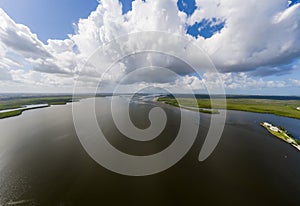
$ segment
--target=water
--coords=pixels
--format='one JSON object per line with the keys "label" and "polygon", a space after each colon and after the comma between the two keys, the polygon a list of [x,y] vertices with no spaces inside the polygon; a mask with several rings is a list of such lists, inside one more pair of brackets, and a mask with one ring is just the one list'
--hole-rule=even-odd
{"label": "water", "polygon": [[[188,154],[174,166],[162,173],[143,177],[129,177],[114,173],[100,166],[92,160],[82,147],[76,135],[72,119],[72,104],[25,111],[21,116],[0,120],[0,205],[57,205],[201,205],[214,204],[231,205],[299,205],[297,198],[300,193],[300,154],[296,149],[274,137],[258,124],[263,120],[274,124],[283,126],[294,134],[300,136],[300,120],[271,115],[234,111],[228,111],[228,118],[222,138],[213,154],[205,162],[198,162],[198,156],[209,126],[210,114],[201,114],[201,122],[197,139]],[[97,110],[99,111],[98,122],[111,143],[120,150],[131,154],[142,155],[150,154],[163,150],[173,141],[180,123],[178,109],[164,105],[168,118],[167,126],[159,137],[149,142],[137,142],[125,138],[117,131],[112,123],[108,108],[108,98],[98,98]],[[132,122],[140,128],[146,128],[150,123],[147,117],[149,111],[155,104],[133,102],[130,109]],[[82,101],[73,104],[86,104]]]}

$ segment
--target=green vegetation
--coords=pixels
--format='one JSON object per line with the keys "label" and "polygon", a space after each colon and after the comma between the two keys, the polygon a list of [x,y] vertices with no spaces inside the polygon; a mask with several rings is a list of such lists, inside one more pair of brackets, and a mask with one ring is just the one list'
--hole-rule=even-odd
{"label": "green vegetation", "polygon": [[[300,111],[296,109],[300,104],[300,100],[281,100],[259,99],[252,99],[244,98],[246,99],[239,98],[233,99],[235,98],[230,98],[226,100],[226,106],[223,105],[222,100],[216,98],[214,101],[214,109],[221,109],[236,110],[252,112],[263,113],[273,114],[277,115],[300,119]],[[201,108],[211,109],[211,102],[209,98],[200,98],[202,99],[197,99],[198,107]],[[164,97],[157,100],[178,107],[178,103],[174,98]],[[183,106],[191,107],[195,106],[192,99],[188,98],[181,98],[180,101]]]}
{"label": "green vegetation", "polygon": [[2,113],[0,113],[0,119],[6,118],[9,117],[17,116],[22,114],[23,110],[15,110],[17,111],[13,111]]}
{"label": "green vegetation", "polygon": [[[202,113],[215,114],[219,114],[219,111],[215,109],[205,109],[193,107],[186,107],[181,105],[181,109],[182,108],[193,111],[197,111]],[[177,107],[179,107],[178,104]]]}
{"label": "green vegetation", "polygon": [[[0,100],[0,110],[12,109],[21,108],[25,105],[47,104],[50,105],[62,105],[67,103],[68,102],[72,102],[72,96],[59,96],[51,97],[47,96],[47,97],[23,97],[18,98],[4,99]],[[47,107],[45,106],[40,106],[42,107],[30,108],[26,108],[14,111],[11,111],[0,113],[0,119],[15,116],[21,115],[23,111],[31,109],[35,109],[43,107]]]}
{"label": "green vegetation", "polygon": [[24,105],[43,104],[56,105],[65,104],[68,102],[72,102],[72,96],[58,96],[56,97],[32,97],[16,98],[0,100],[0,110],[11,109],[19,108],[23,106]]}
{"label": "green vegetation", "polygon": [[[197,111],[202,113],[215,114],[219,114],[219,111],[217,109],[205,108],[196,108],[195,105],[193,105],[191,100],[187,101],[185,101],[189,99],[182,99],[184,103],[181,106],[180,104],[180,107],[188,110]],[[157,100],[173,106],[178,107],[179,107],[179,105],[176,99],[168,98],[160,98]]]}
{"label": "green vegetation", "polygon": [[300,151],[300,142],[299,140],[294,138],[287,130],[280,126],[275,126],[271,124],[266,122],[264,122],[260,123],[260,125],[267,129],[270,133],[282,140],[290,144]]}

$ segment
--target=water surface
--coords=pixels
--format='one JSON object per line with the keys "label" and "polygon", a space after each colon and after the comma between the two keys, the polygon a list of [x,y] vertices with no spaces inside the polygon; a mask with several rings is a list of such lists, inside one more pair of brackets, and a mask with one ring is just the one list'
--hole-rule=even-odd
{"label": "water surface", "polygon": [[[258,124],[262,121],[267,121],[284,127],[295,135],[300,136],[300,120],[272,115],[235,111],[228,111],[225,129],[220,142],[211,156],[203,162],[198,162],[198,156],[209,126],[210,114],[196,114],[201,116],[201,122],[197,139],[192,148],[185,157],[174,166],[167,170],[158,174],[142,177],[130,177],[117,174],[106,169],[94,162],[82,147],[76,135],[72,119],[72,105],[68,104],[26,111],[20,116],[0,120],[0,205],[7,205],[14,202],[18,205],[146,205],[213,205],[217,204],[228,205],[299,205],[297,198],[300,193],[300,154],[296,149],[274,137]],[[117,148],[122,151],[137,155],[148,155],[162,150],[172,143],[178,131],[180,114],[178,109],[168,105],[164,105],[168,118],[167,126],[160,136],[149,142],[137,142],[124,137],[121,133],[117,131],[111,119],[107,98],[98,98],[96,109],[99,124],[111,143]],[[145,128],[149,126],[148,112],[156,103],[143,103],[133,102],[130,107],[131,117],[134,124],[140,128]],[[86,104],[82,101],[73,104]]]}

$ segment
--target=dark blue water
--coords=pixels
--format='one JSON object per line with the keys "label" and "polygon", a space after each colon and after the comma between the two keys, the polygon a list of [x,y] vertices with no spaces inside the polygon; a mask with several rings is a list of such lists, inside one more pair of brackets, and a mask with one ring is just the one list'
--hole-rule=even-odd
{"label": "dark blue water", "polygon": [[281,126],[291,133],[295,138],[299,139],[300,137],[300,120],[297,119],[284,117],[271,114],[262,114],[260,113],[246,112],[229,110],[227,112],[228,114],[227,123],[231,124],[232,123],[237,122],[242,125],[257,125],[261,122],[268,122],[272,124],[277,126]]}

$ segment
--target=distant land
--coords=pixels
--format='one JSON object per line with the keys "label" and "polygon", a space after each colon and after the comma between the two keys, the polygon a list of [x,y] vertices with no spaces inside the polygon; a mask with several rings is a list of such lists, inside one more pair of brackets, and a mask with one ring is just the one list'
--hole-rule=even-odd
{"label": "distant land", "polygon": [[8,97],[0,99],[0,119],[16,116],[21,115],[23,111],[41,108],[50,106],[51,105],[60,105],[68,103],[73,101],[72,96],[55,96],[51,97],[49,96],[31,97],[25,96],[27,97],[19,97],[15,96],[17,97]]}
{"label": "distant land", "polygon": [[[300,119],[300,96],[274,96],[252,95],[225,95],[189,94],[175,94],[185,103],[181,106],[184,108],[205,113],[218,114],[218,109],[238,110],[242,111],[272,114],[299,119]],[[60,104],[65,104],[69,102],[76,101],[79,99],[91,97],[95,96],[94,94],[79,94],[74,97],[70,93],[60,94],[26,93],[0,93],[0,119],[20,115],[25,110],[41,108],[42,107]],[[162,94],[154,94],[158,97],[157,100],[174,106],[179,106],[173,95],[161,93]],[[132,95],[129,93],[121,94],[103,93],[99,93],[95,95],[98,97],[117,95]],[[218,104],[218,99],[226,97],[227,101],[226,109],[224,105]],[[194,108],[190,100],[194,96],[197,98],[198,108]],[[142,96],[153,95],[153,93],[138,93],[134,95]],[[215,103],[214,108],[211,108],[210,98],[215,99]],[[2,111],[4,110],[9,110],[6,112]]]}
{"label": "distant land", "polygon": [[[250,112],[262,113],[271,114],[293,118],[300,119],[300,110],[297,109],[300,105],[300,97],[268,96],[246,96],[237,95],[239,96],[229,95],[226,96],[226,105],[223,105],[223,101],[219,100],[222,97],[216,95],[211,97],[214,101],[213,109],[212,107],[210,99],[208,95],[196,95],[198,105],[194,105],[190,95],[181,95],[178,100],[180,100],[182,106],[187,109],[194,108],[189,110],[195,110],[195,106],[199,106],[198,107],[199,112],[209,113],[207,109],[210,109],[213,114],[217,113],[218,108],[219,109],[236,110]],[[173,96],[169,95],[167,96],[158,98],[157,101],[163,102],[167,104],[179,107],[177,100]]]}
{"label": "distant land", "polygon": [[[252,95],[232,94],[220,95],[216,94],[212,95],[204,94],[195,94],[177,93],[176,96],[183,98],[191,98],[194,96],[197,98],[222,98],[226,97],[226,99],[233,99],[231,98],[238,99],[261,99],[280,100],[300,100],[300,96],[293,96],[271,95]],[[38,97],[54,97],[69,96],[73,96],[73,94],[71,93],[0,93],[0,100],[16,98]],[[99,97],[103,96],[122,95],[132,95],[132,93],[113,93],[107,92],[109,93],[97,93],[96,96]],[[157,96],[173,97],[173,95],[172,94],[162,93],[137,93],[134,95],[151,95],[155,94]],[[95,95],[92,93],[81,93],[83,94],[78,94],[75,96],[85,96],[90,97]]]}
{"label": "distant land", "polygon": [[[300,96],[284,96],[278,95],[280,96],[274,95],[240,95],[242,94],[236,95],[232,94],[220,95],[216,94],[212,95],[204,94],[176,94],[177,97],[184,98],[193,98],[194,95],[197,99],[205,98],[203,99],[212,98],[222,98],[226,97],[226,99],[260,99],[277,100],[300,100]],[[173,95],[164,95],[167,97],[173,97]]]}

